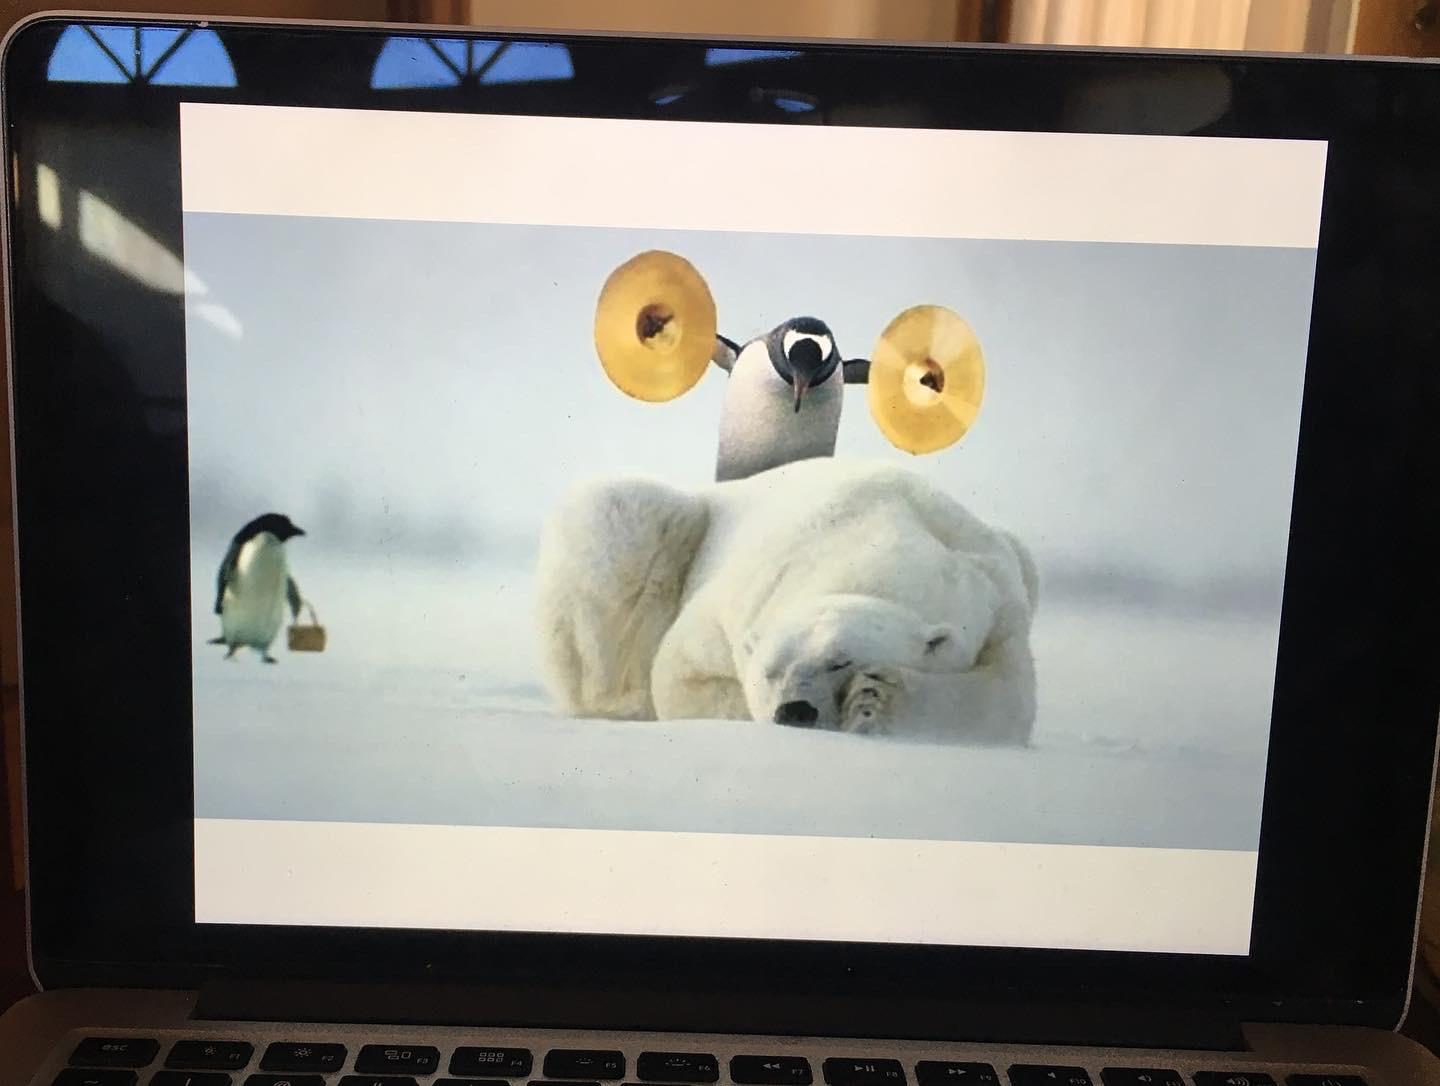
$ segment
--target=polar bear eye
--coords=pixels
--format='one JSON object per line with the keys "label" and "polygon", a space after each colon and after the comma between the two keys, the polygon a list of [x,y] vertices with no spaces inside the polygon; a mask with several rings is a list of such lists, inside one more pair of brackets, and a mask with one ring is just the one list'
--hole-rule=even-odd
{"label": "polar bear eye", "polygon": [[852,662],[848,660],[837,660],[831,662],[826,668],[826,672],[836,672],[844,670],[852,666]]}

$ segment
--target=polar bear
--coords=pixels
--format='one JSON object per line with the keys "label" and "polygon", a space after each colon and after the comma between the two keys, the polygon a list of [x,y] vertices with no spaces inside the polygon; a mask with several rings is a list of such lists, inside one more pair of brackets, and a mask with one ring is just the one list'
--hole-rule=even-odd
{"label": "polar bear", "polygon": [[856,732],[901,734],[992,743],[1025,743],[1035,715],[1035,677],[1029,637],[1037,593],[1036,571],[1025,548],[1010,534],[989,527],[913,472],[891,465],[824,458],[799,461],[748,478],[687,491],[641,479],[611,479],[580,485],[555,509],[542,534],[538,570],[537,618],[547,687],[563,710],[575,716],[632,719],[742,719]]}

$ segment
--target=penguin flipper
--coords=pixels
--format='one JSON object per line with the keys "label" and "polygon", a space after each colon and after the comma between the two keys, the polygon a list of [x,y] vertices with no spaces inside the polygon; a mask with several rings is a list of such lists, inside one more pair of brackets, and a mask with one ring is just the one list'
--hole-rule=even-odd
{"label": "penguin flipper", "polygon": [[214,613],[218,615],[222,614],[222,607],[225,593],[236,571],[241,545],[238,537],[231,541],[220,566],[217,577],[217,588]]}
{"label": "penguin flipper", "polygon": [[711,356],[711,360],[715,365],[729,373],[732,369],[740,351],[740,346],[732,340],[717,333],[715,349]]}
{"label": "penguin flipper", "polygon": [[843,362],[844,376],[844,384],[867,384],[871,361],[867,359],[848,359]]}
{"label": "penguin flipper", "polygon": [[298,619],[302,604],[302,599],[298,585],[293,577],[287,577],[286,585],[287,601],[294,619]]}

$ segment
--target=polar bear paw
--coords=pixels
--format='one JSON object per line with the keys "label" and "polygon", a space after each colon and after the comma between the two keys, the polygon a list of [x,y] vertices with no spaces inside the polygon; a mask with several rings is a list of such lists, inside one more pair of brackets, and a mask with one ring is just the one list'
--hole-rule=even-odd
{"label": "polar bear paw", "polygon": [[870,668],[859,673],[850,683],[842,704],[840,730],[857,734],[886,734],[903,701],[901,678],[897,670],[888,668]]}

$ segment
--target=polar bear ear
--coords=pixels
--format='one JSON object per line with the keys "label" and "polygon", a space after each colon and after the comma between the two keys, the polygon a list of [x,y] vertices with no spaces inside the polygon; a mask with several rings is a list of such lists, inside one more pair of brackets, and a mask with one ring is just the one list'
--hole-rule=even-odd
{"label": "polar bear ear", "polygon": [[925,644],[924,653],[927,657],[935,655],[952,641],[953,635],[953,629],[947,625],[936,625],[929,628],[925,634]]}

